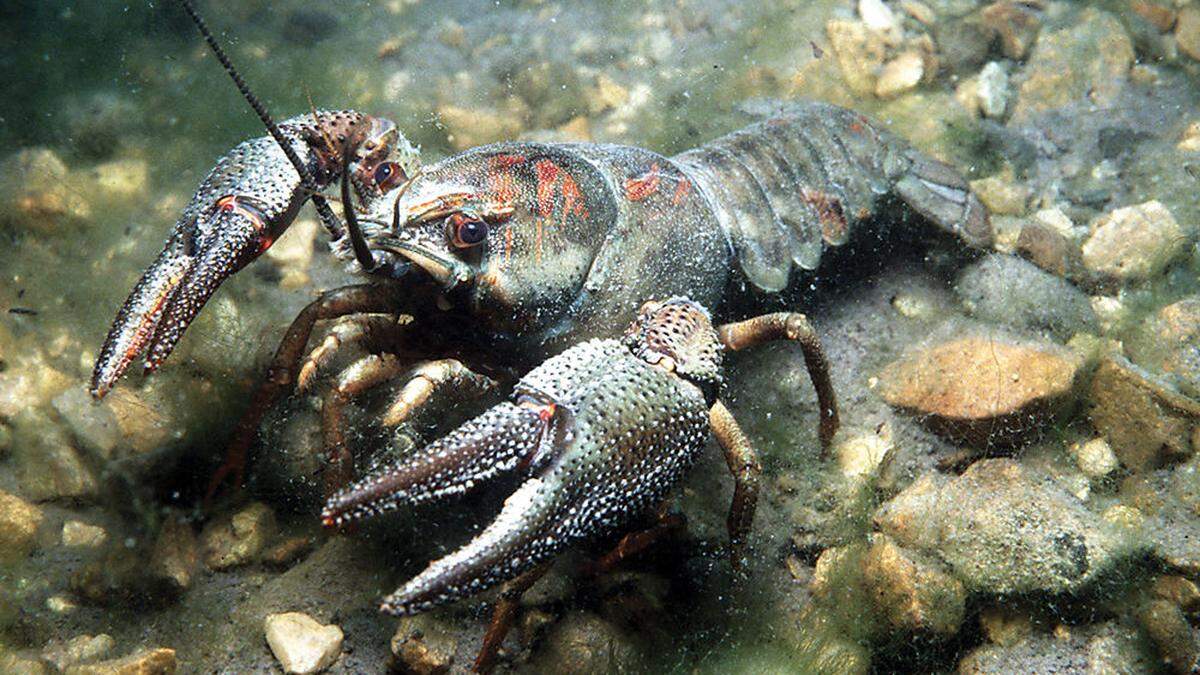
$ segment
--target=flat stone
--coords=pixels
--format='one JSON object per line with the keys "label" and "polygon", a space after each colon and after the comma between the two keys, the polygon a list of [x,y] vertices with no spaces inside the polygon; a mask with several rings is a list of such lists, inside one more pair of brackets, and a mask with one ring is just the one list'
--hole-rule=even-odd
{"label": "flat stone", "polygon": [[985,459],[972,464],[962,475],[950,479],[940,474],[926,474],[877,510],[874,518],[877,528],[892,537],[899,545],[932,555],[948,565],[952,573],[966,585],[968,592],[991,594],[1028,593],[1077,593],[1119,562],[1137,554],[1139,543],[1086,509],[1077,498],[1054,483],[1008,459]]}
{"label": "flat stone", "polygon": [[96,494],[98,486],[94,472],[63,429],[41,409],[28,409],[13,417],[14,445],[14,457],[21,486],[25,495],[34,500],[41,501],[65,498],[90,498]]}
{"label": "flat stone", "polygon": [[88,392],[82,387],[69,387],[53,399],[52,404],[59,416],[65,423],[80,448],[96,454],[105,459],[111,458],[113,451],[121,440],[121,429],[112,411],[107,407],[95,404]]}
{"label": "flat stone", "polygon": [[66,675],[168,675],[176,671],[177,665],[175,650],[167,648],[141,650],[123,658],[89,664],[76,665],[66,669]]}
{"label": "flat stone", "polygon": [[993,253],[971,264],[962,271],[955,286],[956,295],[970,316],[989,322],[1047,334],[1059,342],[1066,342],[1077,333],[1095,333],[1098,329],[1098,321],[1089,297],[1071,283],[1019,257]]}
{"label": "flat stone", "polygon": [[416,675],[440,675],[449,671],[453,665],[456,649],[455,631],[442,621],[427,614],[401,618],[391,642],[391,650],[394,656],[402,666],[402,671]]}
{"label": "flat stone", "polygon": [[866,586],[878,610],[892,630],[904,633],[917,633],[944,638],[956,635],[965,617],[966,592],[962,583],[951,575],[941,563],[925,559],[900,547],[886,535],[874,534],[863,560],[863,575]]}
{"label": "flat stone", "polygon": [[1084,265],[1093,272],[1123,281],[1144,280],[1157,276],[1187,249],[1189,239],[1166,207],[1160,201],[1154,200],[1145,203],[1117,209],[1101,216],[1091,225],[1091,234],[1082,247]]}
{"label": "flat stone", "polygon": [[1114,105],[1118,94],[1125,86],[1135,55],[1132,41],[1117,18],[1106,12],[1090,6],[1079,12],[1076,22],[1056,30],[1044,31],[1039,35],[1025,70],[1013,116],[1017,120],[1023,120],[1034,113],[1062,108],[1071,104],[1086,102],[1102,107]]}
{"label": "flat stone", "polygon": [[105,633],[94,636],[88,635],[79,635],[64,643],[51,645],[43,649],[42,657],[54,665],[59,670],[65,670],[72,665],[99,660],[111,651],[115,645],[114,639]]}
{"label": "flat stone", "polygon": [[36,535],[43,518],[42,509],[14,495],[0,490],[0,560],[19,560],[29,554],[34,548]]}
{"label": "flat stone", "polygon": [[63,545],[69,547],[98,548],[108,541],[108,533],[103,527],[91,525],[77,520],[67,520],[63,525],[61,539]]}
{"label": "flat stone", "polygon": [[274,512],[267,505],[260,503],[253,503],[237,513],[218,519],[206,526],[200,537],[204,562],[211,569],[222,570],[256,561],[276,529]]}
{"label": "flat stone", "polygon": [[263,625],[267,642],[286,673],[304,675],[320,672],[331,665],[340,656],[343,639],[343,631],[337,625],[323,625],[306,614],[295,612],[268,615]]}
{"label": "flat stone", "polygon": [[951,438],[970,443],[1012,443],[1041,428],[1074,401],[1074,382],[1083,362],[1078,356],[1054,345],[1026,343],[981,335],[957,338],[914,351],[888,365],[880,376],[879,393],[887,403],[917,416],[932,429]]}
{"label": "flat stone", "polygon": [[1104,436],[1123,465],[1132,471],[1147,471],[1190,456],[1193,451],[1190,440],[1191,429],[1200,418],[1200,403],[1182,395],[1151,374],[1118,355],[1103,359],[1093,376],[1088,396],[1090,403],[1089,416],[1094,427]]}

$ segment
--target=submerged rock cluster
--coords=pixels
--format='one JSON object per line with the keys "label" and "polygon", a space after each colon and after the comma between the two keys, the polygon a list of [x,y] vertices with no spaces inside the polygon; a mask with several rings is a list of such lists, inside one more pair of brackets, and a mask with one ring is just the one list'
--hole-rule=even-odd
{"label": "submerged rock cluster", "polygon": [[[532,672],[740,670],[823,672],[1194,672],[1200,665],[1200,168],[1200,4],[1192,0],[832,0],[761,3],[685,0],[661,7],[521,1],[463,14],[455,4],[402,0],[332,16],[291,0],[229,7],[234,56],[280,114],[307,110],[306,88],[320,106],[354,106],[392,117],[431,156],[509,138],[627,142],[671,153],[755,119],[794,98],[817,98],[862,111],[967,174],[996,226],[994,250],[971,255],[913,223],[891,223],[881,243],[862,242],[793,303],[811,316],[829,350],[844,423],[828,461],[817,459],[814,404],[799,352],[781,348],[737,355],[726,395],[766,465],[747,577],[733,579],[723,554],[728,488],[715,450],[675,498],[688,527],[609,576],[582,576],[590,550],[559,564],[524,596],[500,668]],[[162,374],[128,382],[98,406],[86,396],[85,379],[110,317],[213,157],[256,130],[235,96],[197,102],[195,91],[228,87],[187,34],[148,6],[125,14],[154,28],[102,78],[27,54],[16,58],[71,88],[4,104],[8,149],[0,168],[0,370],[0,673],[136,673],[233,671],[446,673],[468,668],[481,639],[489,596],[398,622],[375,613],[378,596],[460,541],[491,506],[484,499],[397,517],[349,538],[320,532],[311,501],[319,488],[319,394],[295,396],[269,419],[248,490],[203,506],[201,496],[250,388],[287,323],[316,290],[347,282],[305,215],[263,260],[220,291]],[[97,51],[83,36],[114,17],[77,5],[36,30],[80,39],[79,61]],[[369,407],[355,421],[355,442],[374,442]],[[28,30],[2,16],[0,35]]]}

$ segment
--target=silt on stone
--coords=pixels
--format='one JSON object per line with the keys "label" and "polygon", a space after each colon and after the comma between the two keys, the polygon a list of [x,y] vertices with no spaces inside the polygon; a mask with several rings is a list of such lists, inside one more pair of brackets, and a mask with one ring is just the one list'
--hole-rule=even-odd
{"label": "silt on stone", "polygon": [[1091,236],[1082,245],[1083,264],[1094,273],[1121,281],[1141,281],[1157,276],[1187,249],[1190,238],[1176,221],[1169,210],[1159,201],[1154,200],[1140,204],[1117,209],[1100,217],[1091,224]]}

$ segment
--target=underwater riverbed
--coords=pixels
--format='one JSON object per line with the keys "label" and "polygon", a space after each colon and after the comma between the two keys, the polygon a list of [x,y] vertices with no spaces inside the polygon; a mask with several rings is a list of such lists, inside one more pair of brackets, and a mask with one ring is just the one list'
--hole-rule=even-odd
{"label": "underwater riverbed", "polygon": [[[506,141],[619,143],[672,156],[809,100],[850,108],[963,174],[991,217],[992,241],[974,249],[891,200],[868,220],[880,235],[831,244],[817,271],[794,270],[791,290],[776,297],[731,282],[747,307],[806,312],[826,350],[842,425],[825,457],[818,441],[818,404],[800,348],[782,343],[726,356],[724,399],[763,465],[745,569],[732,571],[726,520],[735,486],[714,438],[666,503],[685,523],[601,575],[591,565],[617,538],[567,552],[520,599],[496,661],[497,672],[1195,672],[1200,662],[1200,2],[1193,0],[899,0],[567,2],[208,0],[197,4],[251,87],[278,119],[346,107],[393,120],[428,165],[478,145]],[[98,403],[87,388],[112,319],[218,156],[263,130],[178,5],[170,0],[86,3],[22,0],[0,7],[4,96],[0,102],[0,493],[0,673],[319,672],[459,672],[471,667],[498,599],[495,590],[400,620],[378,612],[380,599],[484,529],[519,482],[389,515],[342,533],[320,526],[325,474],[321,413],[340,369],[378,345],[338,354],[312,386],[273,405],[260,425],[242,486],[204,495],[290,321],[323,291],[361,280],[333,254],[311,205],[263,256],[220,287],[159,371],[143,377],[138,364]],[[398,378],[346,406],[347,438],[363,471],[385,461],[367,450],[413,451],[501,398],[465,399],[395,427],[379,424],[406,379]],[[655,174],[612,185],[637,203]],[[683,226],[662,256],[691,243]],[[321,345],[331,325],[320,324],[308,346]]]}

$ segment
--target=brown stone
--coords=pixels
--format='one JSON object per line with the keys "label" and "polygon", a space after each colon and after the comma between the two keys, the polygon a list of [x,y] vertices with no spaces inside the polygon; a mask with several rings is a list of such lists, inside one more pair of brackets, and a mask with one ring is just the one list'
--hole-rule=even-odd
{"label": "brown stone", "polygon": [[449,671],[454,662],[456,643],[453,630],[441,621],[428,615],[401,618],[391,642],[391,649],[399,670],[414,675],[440,675]]}
{"label": "brown stone", "polygon": [[1174,260],[1186,251],[1189,238],[1166,207],[1159,201],[1153,200],[1144,203],[1116,209],[1097,218],[1091,225],[1091,234],[1082,247],[1083,264],[1094,273],[1123,281],[1144,280],[1157,276]]}
{"label": "brown stone", "polygon": [[1155,2],[1150,2],[1142,0],[1133,0],[1130,5],[1133,12],[1144,19],[1161,32],[1168,32],[1174,27],[1177,17],[1177,12],[1171,7]]}
{"label": "brown stone", "polygon": [[1154,580],[1152,589],[1155,595],[1174,604],[1187,613],[1193,613],[1200,609],[1200,588],[1192,581],[1183,576],[1171,575],[1163,575]]}
{"label": "brown stone", "polygon": [[268,549],[262,556],[263,562],[277,567],[283,567],[291,564],[311,551],[316,543],[311,537],[297,536],[286,539]]}
{"label": "brown stone", "polygon": [[1180,10],[1175,28],[1175,36],[1179,49],[1193,59],[1200,60],[1200,8],[1193,4]]}
{"label": "brown stone", "polygon": [[0,560],[18,560],[28,555],[34,546],[36,534],[43,518],[42,511],[36,506],[14,495],[0,491]]}
{"label": "brown stone", "polygon": [[66,675],[166,675],[175,672],[177,667],[175,650],[167,648],[141,650],[123,658],[89,664],[72,666],[66,669]]}
{"label": "brown stone", "polygon": [[190,587],[199,556],[197,541],[190,525],[174,517],[168,516],[160,531],[150,558],[150,572],[153,577],[166,583],[172,591],[179,592]]}
{"label": "brown stone", "polygon": [[888,365],[880,377],[880,394],[887,403],[918,416],[932,429],[953,439],[971,443],[1011,443],[1038,429],[1073,401],[1074,380],[1082,365],[1081,359],[1072,353],[1053,345],[1029,344],[983,336],[968,336],[917,350]]}
{"label": "brown stone", "polygon": [[876,606],[892,629],[899,632],[927,634],[944,638],[956,635],[965,615],[966,592],[962,583],[950,575],[941,563],[921,559],[917,554],[901,548],[889,536],[878,534],[872,536],[871,544],[863,559],[863,575],[866,586]]}
{"label": "brown stone", "polygon": [[212,569],[221,570],[256,561],[264,548],[266,543],[275,533],[275,516],[269,507],[261,503],[253,503],[233,515],[217,519],[206,527],[201,536],[202,547],[205,564]]}
{"label": "brown stone", "polygon": [[1094,426],[1105,437],[1124,466],[1133,471],[1150,470],[1192,454],[1190,438],[1192,427],[1200,417],[1200,403],[1180,394],[1122,357],[1112,356],[1101,362],[1092,380],[1089,395],[1091,406],[1089,415]]}
{"label": "brown stone", "polygon": [[1016,252],[1044,270],[1061,277],[1066,277],[1075,264],[1074,258],[1078,258],[1078,252],[1063,235],[1054,229],[1041,223],[1029,222],[1022,226],[1016,245]]}
{"label": "brown stone", "polygon": [[882,67],[886,53],[886,45],[879,33],[870,29],[863,22],[838,19],[826,23],[826,31],[837,63],[847,86],[855,93],[861,95],[869,95],[874,93],[879,71]]}
{"label": "brown stone", "polygon": [[1164,600],[1151,600],[1141,606],[1135,614],[1136,619],[1158,648],[1161,657],[1171,667],[1174,672],[1183,674],[1196,673],[1200,668],[1200,642],[1181,611],[1174,603]]}
{"label": "brown stone", "polygon": [[1041,23],[1039,16],[1028,3],[1002,0],[985,7],[981,14],[982,26],[992,34],[998,36],[1004,56],[1016,60],[1023,59],[1036,39]]}

